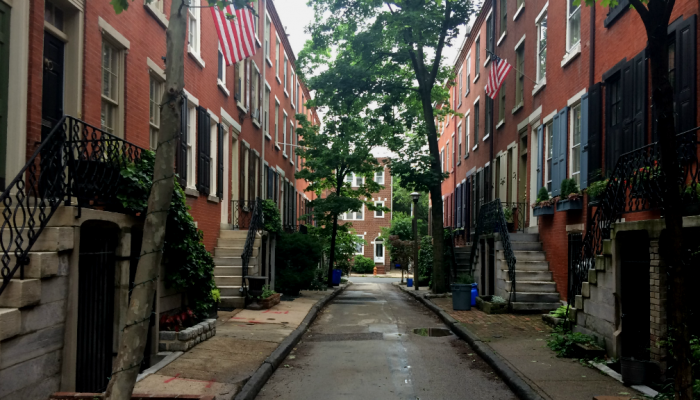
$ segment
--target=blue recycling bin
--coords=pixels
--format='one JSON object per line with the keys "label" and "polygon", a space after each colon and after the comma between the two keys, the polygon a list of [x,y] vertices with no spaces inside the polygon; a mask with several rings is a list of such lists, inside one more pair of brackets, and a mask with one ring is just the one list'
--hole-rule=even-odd
{"label": "blue recycling bin", "polygon": [[407,287],[413,287],[413,278],[407,278]]}
{"label": "blue recycling bin", "polygon": [[471,292],[471,304],[472,306],[476,306],[476,297],[478,297],[478,288],[477,283],[473,283],[472,285]]}
{"label": "blue recycling bin", "polygon": [[334,269],[333,271],[332,280],[333,286],[339,286],[341,281],[342,271],[343,270],[338,269]]}

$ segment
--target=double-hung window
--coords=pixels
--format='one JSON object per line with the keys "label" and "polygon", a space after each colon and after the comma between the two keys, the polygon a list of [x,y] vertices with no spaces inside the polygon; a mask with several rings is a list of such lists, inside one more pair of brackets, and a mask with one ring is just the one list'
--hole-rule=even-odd
{"label": "double-hung window", "polygon": [[470,90],[471,78],[471,55],[469,54],[466,59],[466,86],[465,97],[469,94]]}
{"label": "double-hung window", "polygon": [[571,141],[570,139],[571,147],[571,178],[575,180],[578,185],[580,185],[581,159],[581,116],[581,104],[580,103],[571,107],[570,117],[571,119],[570,123]]}
{"label": "double-hung window", "polygon": [[353,186],[358,187],[362,186],[364,183],[364,177],[359,175],[355,175],[354,184]]}
{"label": "double-hung window", "polygon": [[187,119],[187,187],[194,189],[196,186],[196,167],[197,163],[196,150],[197,128],[197,110],[195,104],[188,101],[187,110],[188,114]]}
{"label": "double-hung window", "polygon": [[201,9],[200,6],[201,0],[190,0],[190,7],[188,7],[189,17],[189,24],[188,51],[198,56],[200,55],[200,48],[201,38],[200,40],[201,26],[200,13]]}
{"label": "double-hung window", "polygon": [[269,15],[265,14],[265,20],[264,43],[264,53],[267,60],[270,64],[270,50],[271,21]]}
{"label": "double-hung window", "polygon": [[505,108],[506,96],[506,84],[504,81],[499,92],[499,108],[498,123],[499,125],[503,122],[505,121],[505,112],[506,106]]}
{"label": "double-hung window", "polygon": [[285,95],[289,96],[288,95],[287,86],[288,88],[288,81],[287,77],[288,77],[287,67],[288,63],[287,57],[285,52],[284,56],[283,69],[283,77],[284,91]]}
{"label": "double-hung window", "polygon": [[499,38],[503,36],[506,32],[507,22],[507,0],[501,0],[500,3],[500,27]]}
{"label": "double-hung window", "polygon": [[384,183],[384,170],[375,172],[374,179],[374,181],[378,184],[383,185]]}
{"label": "double-hung window", "polygon": [[450,153],[451,155],[450,148],[450,144],[451,143],[447,142],[446,147],[446,163],[447,171],[450,172],[452,171],[452,165],[450,161]]}
{"label": "double-hung window", "polygon": [[293,122],[290,117],[290,121],[289,142],[289,153],[288,153],[291,157],[289,162],[294,163],[294,159],[293,155],[295,154],[295,150],[294,146],[296,143],[294,142],[295,136],[295,126],[294,122]]}
{"label": "double-hung window", "polygon": [[275,66],[276,78],[278,82],[280,81],[279,77],[280,59],[280,41],[278,37],[276,37],[276,41],[275,62]]}
{"label": "double-hung window", "polygon": [[150,142],[150,146],[151,150],[156,150],[157,148],[160,125],[160,102],[162,101],[163,89],[163,82],[151,75],[150,77],[149,110],[149,120]]}
{"label": "double-hung window", "polygon": [[460,122],[457,127],[458,146],[457,147],[458,151],[457,152],[457,156],[456,160],[457,164],[461,164],[462,154],[462,148],[463,144],[462,137],[462,126],[461,122]]}
{"label": "double-hung window", "polygon": [[284,157],[287,157],[287,146],[286,148],[287,140],[287,115],[286,111],[283,110],[284,115],[283,116],[283,124],[282,126],[283,130],[282,134],[283,142],[282,146],[283,152]]}
{"label": "double-hung window", "polygon": [[235,69],[234,73],[235,77],[235,93],[234,95],[239,105],[239,106],[243,107],[243,101],[245,93],[244,87],[245,77],[245,61],[240,61],[235,64]]}
{"label": "double-hung window", "polygon": [[260,96],[260,73],[255,63],[250,62],[253,66],[253,75],[250,80],[251,102],[251,114],[254,122],[260,123]]}
{"label": "double-hung window", "polygon": [[123,54],[117,48],[107,41],[103,40],[102,47],[102,67],[101,122],[102,129],[107,132],[122,137],[120,118],[119,119],[122,96],[122,60]]}
{"label": "double-hung window", "polygon": [[[384,214],[383,210],[379,209],[377,210],[375,210],[374,215],[375,218],[384,218]],[[384,206],[384,202],[382,201],[378,201],[374,203],[376,205],[374,206],[382,207]]]}
{"label": "double-hung window", "polygon": [[465,129],[465,141],[464,139],[465,148],[464,146],[465,152],[465,158],[468,157],[470,149],[470,113],[468,110],[467,113],[465,117],[464,125]]}
{"label": "double-hung window", "polygon": [[262,121],[263,127],[263,131],[267,137],[269,134],[269,118],[270,92],[270,88],[265,83],[265,88],[264,93],[262,109],[263,109]]}
{"label": "double-hung window", "polygon": [[459,90],[457,95],[457,99],[458,107],[460,107],[462,103],[463,86],[463,72],[461,67],[460,67],[458,75],[458,79],[459,81],[458,86]]}
{"label": "double-hung window", "polygon": [[479,76],[480,72],[480,50],[481,46],[480,42],[480,38],[479,36],[476,40],[475,49],[475,78]]}
{"label": "double-hung window", "polygon": [[480,105],[478,101],[474,104],[474,131],[473,129],[474,135],[474,139],[475,147],[478,145],[479,135],[478,136],[479,130],[479,119]]}
{"label": "double-hung window", "polygon": [[567,52],[571,50],[575,46],[580,43],[580,20],[581,8],[580,3],[577,5],[573,4],[577,1],[575,0],[567,0]]}
{"label": "double-hung window", "polygon": [[537,70],[536,79],[539,84],[546,76],[547,45],[547,13],[545,10],[536,23],[537,31],[537,43],[536,72]]}
{"label": "double-hung window", "polygon": [[445,152],[444,148],[442,148],[440,154],[440,160],[441,170],[444,174],[445,170]]}
{"label": "double-hung window", "polygon": [[364,253],[364,236],[362,235],[355,235],[360,238],[361,242],[355,244],[355,253],[358,255],[363,255]]}
{"label": "double-hung window", "polygon": [[525,46],[524,42],[516,49],[516,64],[517,68],[516,75],[516,81],[515,104],[514,109],[517,109],[519,106],[524,104],[524,46]]}
{"label": "double-hung window", "polygon": [[551,121],[545,125],[546,150],[546,157],[545,180],[547,189],[551,194],[552,188],[552,168],[553,146],[553,125]]}
{"label": "double-hung window", "polygon": [[279,116],[280,104],[277,98],[275,96],[275,108],[274,121],[275,143],[277,147],[278,150],[279,148]]}

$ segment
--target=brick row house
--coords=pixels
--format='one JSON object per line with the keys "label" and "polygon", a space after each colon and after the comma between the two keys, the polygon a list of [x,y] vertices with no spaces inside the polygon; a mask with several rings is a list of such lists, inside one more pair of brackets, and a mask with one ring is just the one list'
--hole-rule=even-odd
{"label": "brick row house", "polygon": [[[159,109],[165,81],[166,30],[172,1],[130,2],[130,9],[118,15],[107,1],[65,0],[0,0],[0,185],[9,196],[3,205],[2,247],[4,252],[0,298],[0,399],[40,399],[55,391],[103,391],[108,381],[98,371],[110,371],[112,358],[116,352],[139,252],[143,219],[109,210],[110,204],[101,202],[109,193],[115,175],[103,162],[118,152],[123,160],[133,160],[142,149],[155,149],[159,141],[160,120]],[[242,306],[242,254],[256,198],[271,199],[278,205],[286,230],[295,230],[300,216],[307,212],[306,184],[294,178],[302,162],[295,153],[297,114],[303,114],[314,123],[319,123],[316,111],[305,106],[311,94],[295,72],[296,60],[273,0],[253,0],[256,11],[256,55],[227,68],[220,50],[214,22],[204,0],[192,0],[189,8],[185,61],[185,105],[175,168],[206,249],[214,255],[216,282],[225,308]],[[270,277],[272,265],[268,236],[257,234],[247,273]],[[183,306],[183,295],[168,289],[159,277],[156,316]],[[79,171],[70,164],[73,151],[104,157]],[[153,319],[147,354],[153,357],[158,351],[158,318]],[[46,189],[66,178],[68,182],[67,195]],[[97,371],[92,381],[76,373],[77,369]],[[60,149],[46,140],[57,136],[61,134]],[[19,261],[26,264],[21,272],[12,273]],[[90,191],[89,200],[75,194]]]}
{"label": "brick row house", "polygon": [[[666,335],[666,276],[663,259],[658,253],[658,242],[663,230],[663,215],[652,191],[626,187],[617,198],[621,205],[614,209],[584,193],[581,200],[568,201],[562,190],[563,179],[573,179],[582,190],[605,177],[627,183],[655,178],[647,173],[642,179],[637,171],[653,171],[658,164],[649,63],[646,53],[646,34],[641,21],[625,0],[615,7],[577,6],[571,1],[519,0],[486,0],[467,34],[454,63],[455,81],[450,86],[450,106],[460,114],[438,122],[440,156],[443,170],[451,174],[442,184],[445,226],[456,230],[457,241],[466,257],[457,261],[472,269],[481,293],[501,296],[512,301],[515,311],[552,310],[568,299],[575,308],[577,330],[596,336],[612,357],[633,356],[651,359],[665,367],[665,353],[656,342]],[[677,0],[669,27],[669,70],[674,87],[677,133],[697,128],[697,2]],[[517,261],[511,275],[501,234],[476,236],[481,208],[499,198],[509,223],[509,247]],[[514,66],[494,101],[484,93],[486,80],[492,66],[491,52]],[[550,212],[536,216],[533,204],[541,187],[558,199]],[[688,135],[683,170],[694,171],[697,167],[696,132]],[[698,213],[690,210],[684,219],[688,240],[697,240]],[[476,246],[474,262],[469,264],[472,246]],[[698,181],[690,175],[684,185]]]}

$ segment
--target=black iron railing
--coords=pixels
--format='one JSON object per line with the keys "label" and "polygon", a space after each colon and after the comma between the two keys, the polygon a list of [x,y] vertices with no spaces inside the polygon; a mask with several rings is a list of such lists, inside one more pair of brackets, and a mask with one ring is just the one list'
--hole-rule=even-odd
{"label": "black iron railing", "polygon": [[251,221],[253,216],[253,212],[254,206],[257,200],[231,200],[231,211],[230,215],[232,224],[234,229],[247,230],[251,225]]}
{"label": "black iron railing", "polygon": [[[569,266],[568,304],[573,304],[575,296],[580,295],[583,282],[587,282],[589,270],[595,268],[595,256],[602,254],[603,240],[609,238],[611,225],[621,218],[623,214],[658,209],[662,207],[665,194],[665,176],[661,169],[660,145],[653,143],[622,155],[618,160],[613,171],[609,174],[606,188],[599,199],[595,199],[597,206],[592,216],[588,221],[586,230],[578,257]],[[698,162],[699,143],[696,132],[700,127],[677,135],[678,146],[676,162],[678,162],[682,172],[678,179],[678,187],[681,193],[684,207],[692,207],[700,204],[700,172]]]}
{"label": "black iron railing", "polygon": [[513,224],[508,229],[512,232],[524,232],[529,220],[529,207],[527,203],[523,202],[503,202],[502,205],[507,224]]}
{"label": "black iron railing", "polygon": [[480,238],[482,236],[499,233],[503,249],[505,260],[508,266],[508,272],[511,283],[510,293],[508,299],[510,308],[510,303],[516,301],[516,275],[515,273],[516,259],[510,243],[510,238],[506,221],[503,210],[503,203],[497,198],[496,200],[483,204],[480,208],[476,226],[476,231],[472,238],[473,244],[470,256],[470,263],[473,272],[475,268],[475,259]]}
{"label": "black iron railing", "polygon": [[299,224],[283,224],[282,227],[284,232],[288,233],[292,233],[299,232],[297,233],[307,234],[308,232],[308,228],[306,223],[303,223]]}
{"label": "black iron railing", "polygon": [[29,160],[0,196],[2,207],[2,224],[0,228],[1,269],[2,281],[0,295],[19,271],[19,279],[24,279],[24,267],[29,262],[28,253],[61,203],[69,206],[74,199],[80,207],[107,206],[115,204],[122,170],[142,157],[143,149],[73,117],[64,116],[41,143]]}
{"label": "black iron railing", "polygon": [[247,303],[247,285],[246,280],[248,277],[248,268],[250,260],[258,234],[261,233],[264,227],[264,221],[262,207],[262,201],[259,197],[250,205],[251,207],[250,213],[251,213],[250,223],[248,227],[248,232],[243,252],[241,255],[242,263],[242,274],[243,278],[242,283],[242,287]]}

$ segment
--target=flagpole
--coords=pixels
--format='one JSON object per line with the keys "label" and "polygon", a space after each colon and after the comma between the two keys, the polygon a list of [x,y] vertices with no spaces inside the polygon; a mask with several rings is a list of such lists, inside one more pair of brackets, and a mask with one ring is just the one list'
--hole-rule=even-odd
{"label": "flagpole", "polygon": [[[515,71],[519,72],[525,77],[530,80],[536,85],[539,83],[537,82],[528,76],[522,71],[519,70],[511,65],[511,66]],[[490,55],[492,57],[497,55],[487,49],[486,49],[486,53]]]}

